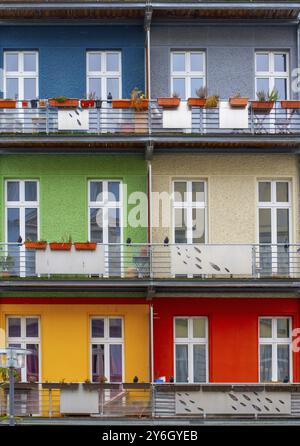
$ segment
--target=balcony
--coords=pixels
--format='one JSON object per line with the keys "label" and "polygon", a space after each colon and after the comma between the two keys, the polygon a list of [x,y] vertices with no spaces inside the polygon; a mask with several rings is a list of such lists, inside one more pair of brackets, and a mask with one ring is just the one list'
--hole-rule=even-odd
{"label": "balcony", "polygon": [[224,288],[239,284],[245,286],[259,286],[266,283],[279,288],[288,284],[298,287],[300,275],[300,244],[258,245],[168,244],[96,244],[90,249],[81,250],[76,244],[63,243],[55,247],[49,244],[43,249],[28,249],[22,244],[2,243],[0,247],[0,264],[1,286],[17,285],[25,284],[33,286],[38,283],[43,286],[68,284],[87,286],[111,287],[120,286],[137,288],[162,287],[175,287],[185,289],[210,286]]}

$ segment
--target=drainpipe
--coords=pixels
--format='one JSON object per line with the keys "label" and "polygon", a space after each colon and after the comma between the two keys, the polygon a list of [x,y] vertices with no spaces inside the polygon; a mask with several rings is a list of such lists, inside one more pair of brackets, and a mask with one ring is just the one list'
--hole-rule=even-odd
{"label": "drainpipe", "polygon": [[[298,71],[297,72],[298,80],[300,76],[300,71],[299,73],[300,67],[300,13],[298,17],[297,35],[297,67]],[[298,91],[297,94],[298,99],[300,99],[300,91]],[[298,89],[300,86],[300,82],[297,82]]]}
{"label": "drainpipe", "polygon": [[148,167],[148,194],[147,198],[148,202],[148,243],[152,245],[152,165],[150,159],[147,163]]}
{"label": "drainpipe", "polygon": [[144,27],[146,34],[146,91],[148,99],[151,100],[151,58],[150,54],[151,50],[151,38],[150,31],[152,16],[152,8],[151,1],[147,0],[146,5],[144,23]]}

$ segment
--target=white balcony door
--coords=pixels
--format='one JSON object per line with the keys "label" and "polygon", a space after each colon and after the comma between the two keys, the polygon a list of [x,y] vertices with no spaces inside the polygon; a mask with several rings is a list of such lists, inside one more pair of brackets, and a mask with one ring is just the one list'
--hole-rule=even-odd
{"label": "white balcony door", "polygon": [[39,93],[38,90],[38,53],[35,51],[23,51],[19,52],[15,51],[6,51],[4,54],[4,98],[23,100],[29,100],[38,98]]}
{"label": "white balcony door", "polygon": [[177,94],[183,101],[190,97],[197,97],[196,91],[201,87],[205,87],[205,74],[206,70],[205,61],[205,53],[201,51],[171,51],[171,94]]}

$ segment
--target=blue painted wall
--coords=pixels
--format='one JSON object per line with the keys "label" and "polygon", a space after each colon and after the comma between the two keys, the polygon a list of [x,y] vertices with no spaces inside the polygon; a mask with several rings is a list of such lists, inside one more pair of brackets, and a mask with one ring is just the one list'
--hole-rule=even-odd
{"label": "blue painted wall", "polygon": [[86,87],[86,50],[122,50],[122,89],[123,97],[129,97],[132,89],[136,86],[145,90],[144,55],[144,35],[143,26],[101,26],[5,26],[0,28],[0,68],[3,68],[3,51],[8,49],[19,50],[33,49],[39,51],[39,98],[45,98],[62,95],[70,97],[85,97]]}

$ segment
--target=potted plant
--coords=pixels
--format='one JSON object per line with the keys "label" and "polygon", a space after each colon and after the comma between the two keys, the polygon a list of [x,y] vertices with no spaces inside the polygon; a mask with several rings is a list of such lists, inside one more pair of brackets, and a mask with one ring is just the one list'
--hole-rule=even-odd
{"label": "potted plant", "polygon": [[38,99],[32,99],[31,101],[30,99],[31,107],[32,108],[36,108],[38,107],[38,103],[39,103]]}
{"label": "potted plant", "polygon": [[78,388],[79,387],[79,383],[67,382],[66,383],[64,379],[59,382],[47,382],[42,383],[42,388],[45,389],[72,389],[74,390]]}
{"label": "potted plant", "polygon": [[95,105],[95,92],[90,92],[88,98],[86,99],[81,99],[80,103],[82,108],[93,108]]}
{"label": "potted plant", "polygon": [[0,99],[0,107],[1,109],[6,108],[16,108],[16,105],[17,101],[12,99]]}
{"label": "potted plant", "polygon": [[45,241],[32,241],[29,239],[25,241],[25,248],[28,249],[45,250],[47,246],[47,242]]}
{"label": "potted plant", "polygon": [[101,109],[102,107],[102,102],[103,102],[100,98],[96,98],[95,101],[95,105],[96,109]]}
{"label": "potted plant", "polygon": [[112,108],[120,108],[124,109],[131,108],[131,100],[129,99],[112,99]]}
{"label": "potted plant", "polygon": [[206,98],[205,107],[206,108],[214,108],[218,107],[219,100],[219,96],[217,95],[211,95]]}
{"label": "potted plant", "polygon": [[179,98],[179,94],[176,92],[174,92],[172,96],[173,97],[159,97],[157,100],[158,105],[163,107],[170,108],[175,108],[179,106],[181,99]]}
{"label": "potted plant", "polygon": [[274,105],[275,101],[277,101],[278,97],[278,91],[274,89],[272,91],[267,93],[264,90],[256,92],[258,100],[256,101],[252,101],[252,106],[253,110],[260,111],[264,113],[270,113]]}
{"label": "potted plant", "polygon": [[48,102],[49,106],[54,107],[61,107],[74,108],[78,107],[79,100],[77,99],[71,98],[67,98],[64,96],[60,96],[56,97],[48,99]]}
{"label": "potted plant", "polygon": [[41,108],[45,108],[47,105],[47,100],[45,99],[40,99],[39,102],[39,107]]}
{"label": "potted plant", "polygon": [[247,97],[242,97],[239,91],[233,96],[229,97],[229,103],[231,107],[236,108],[244,108],[247,106],[249,98]]}
{"label": "potted plant", "polygon": [[15,264],[13,257],[9,255],[4,255],[0,257],[0,273],[2,278],[6,278],[9,277],[12,270],[14,266],[14,262]]}
{"label": "potted plant", "polygon": [[72,246],[72,237],[69,235],[67,235],[63,237],[61,242],[53,242],[49,243],[50,249],[54,251],[70,251]]}
{"label": "potted plant", "polygon": [[23,101],[22,102],[22,107],[24,108],[28,107],[28,102],[29,101],[25,100]]}
{"label": "potted plant", "polygon": [[96,242],[90,242],[86,241],[88,242],[75,242],[74,245],[76,250],[81,251],[92,251],[96,250],[97,244]]}
{"label": "potted plant", "polygon": [[281,108],[286,109],[300,109],[300,100],[282,100],[281,103]]}
{"label": "potted plant", "polygon": [[131,92],[131,107],[138,111],[142,111],[143,110],[148,109],[149,104],[149,100],[147,99],[146,99],[145,95],[142,90],[139,90],[136,86]]}
{"label": "potted plant", "polygon": [[196,91],[197,98],[195,97],[188,98],[188,105],[191,106],[204,107],[206,102],[207,92],[207,88],[204,86],[199,88]]}

